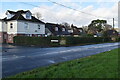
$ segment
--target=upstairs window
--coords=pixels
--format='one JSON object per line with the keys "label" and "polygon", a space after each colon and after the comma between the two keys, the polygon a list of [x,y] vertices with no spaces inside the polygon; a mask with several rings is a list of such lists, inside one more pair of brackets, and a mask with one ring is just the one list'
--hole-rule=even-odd
{"label": "upstairs window", "polygon": [[28,29],[28,23],[25,23],[25,29]]}
{"label": "upstairs window", "polygon": [[12,30],[13,26],[13,23],[10,23],[10,27]]}
{"label": "upstairs window", "polygon": [[28,11],[26,14],[26,19],[31,19],[31,15]]}
{"label": "upstairs window", "polygon": [[62,31],[65,31],[65,28],[62,28]]}
{"label": "upstairs window", "polygon": [[38,25],[38,30],[40,30],[40,25]]}
{"label": "upstairs window", "polygon": [[82,32],[84,31],[80,30],[78,31]]}
{"label": "upstairs window", "polygon": [[58,27],[55,27],[55,31],[58,31]]}
{"label": "upstairs window", "polygon": [[30,17],[30,15],[28,14],[26,14],[26,18],[29,19]]}

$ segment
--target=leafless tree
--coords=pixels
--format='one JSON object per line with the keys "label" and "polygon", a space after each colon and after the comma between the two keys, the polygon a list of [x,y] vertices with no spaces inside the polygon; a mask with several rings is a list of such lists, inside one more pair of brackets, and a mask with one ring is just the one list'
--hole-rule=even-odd
{"label": "leafless tree", "polygon": [[70,28],[70,24],[66,23],[68,22],[63,22],[61,25],[65,26],[68,30]]}
{"label": "leafless tree", "polygon": [[40,20],[42,16],[40,12],[37,12],[33,13],[33,15],[34,16],[38,19]]}

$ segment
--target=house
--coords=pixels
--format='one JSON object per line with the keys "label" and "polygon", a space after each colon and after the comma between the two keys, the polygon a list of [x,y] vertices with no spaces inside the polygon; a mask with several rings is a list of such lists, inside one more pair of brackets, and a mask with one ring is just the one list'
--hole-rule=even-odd
{"label": "house", "polygon": [[62,25],[51,23],[46,23],[45,26],[46,29],[45,33],[46,31],[46,36],[65,36],[70,35],[67,29]]}
{"label": "house", "polygon": [[104,25],[102,28],[104,31],[111,30],[113,29],[112,26],[113,25],[105,24]]}
{"label": "house", "polygon": [[72,32],[71,35],[75,37],[77,37],[84,33],[84,30],[82,28],[78,28],[72,24],[71,27]]}
{"label": "house", "polygon": [[114,28],[116,31],[120,33],[120,28]]}
{"label": "house", "polygon": [[108,30],[106,31],[106,35],[110,37],[114,36],[118,36],[119,34],[116,30],[112,29],[113,30]]}
{"label": "house", "polygon": [[26,11],[20,10],[16,12],[8,10],[7,9],[6,16],[8,17],[4,17],[6,18],[0,20],[0,38],[1,42],[13,43],[13,37],[16,36],[35,36],[39,37],[41,36],[45,36],[45,23],[37,19],[33,16],[32,17],[32,13],[28,10]]}
{"label": "house", "polygon": [[7,38],[7,31],[6,22],[3,21],[5,20],[0,19],[0,43],[6,42]]}
{"label": "house", "polygon": [[114,29],[118,32],[118,34],[119,38],[120,36],[120,27]]}

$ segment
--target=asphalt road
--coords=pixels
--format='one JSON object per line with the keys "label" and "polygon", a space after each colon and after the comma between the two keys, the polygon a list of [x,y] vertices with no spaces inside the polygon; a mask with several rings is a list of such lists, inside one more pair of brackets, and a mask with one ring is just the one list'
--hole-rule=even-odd
{"label": "asphalt road", "polygon": [[75,59],[83,57],[92,55],[107,51],[117,48],[120,43],[106,43],[102,44],[98,44],[90,45],[80,46],[64,47],[57,47],[47,48],[31,47],[16,46],[10,45],[4,44],[6,45],[1,46],[0,44],[0,47],[2,47],[2,55],[1,54],[0,56],[2,56],[2,75],[4,77],[17,74],[18,73],[30,70],[36,68],[50,65],[51,64],[57,63],[61,62]]}

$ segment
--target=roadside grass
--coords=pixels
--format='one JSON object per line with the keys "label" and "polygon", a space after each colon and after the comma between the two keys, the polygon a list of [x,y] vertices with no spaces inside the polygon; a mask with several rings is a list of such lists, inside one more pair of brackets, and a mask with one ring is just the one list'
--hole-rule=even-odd
{"label": "roadside grass", "polygon": [[16,75],[8,77],[5,79],[10,78],[119,78],[118,73],[118,50],[120,50],[120,48],[116,49],[109,51],[94,55],[79,59],[69,61],[56,64],[53,64],[47,67],[44,67],[31,70],[31,71],[20,73]]}

